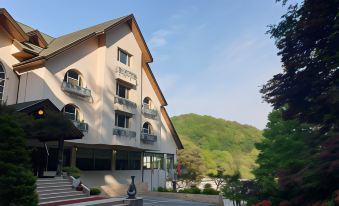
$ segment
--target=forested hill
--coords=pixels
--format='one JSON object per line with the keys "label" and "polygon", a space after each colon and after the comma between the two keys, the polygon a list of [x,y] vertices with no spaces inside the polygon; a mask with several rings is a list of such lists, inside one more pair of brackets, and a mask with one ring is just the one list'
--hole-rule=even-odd
{"label": "forested hill", "polygon": [[261,141],[262,136],[262,132],[253,126],[243,125],[233,121],[229,121],[222,119],[194,114],[183,114],[185,115],[176,116],[172,118],[173,123],[183,143],[186,150],[200,150],[206,170],[206,174],[211,172],[215,173],[218,166],[224,168],[228,174],[233,174],[235,170],[239,170],[243,178],[252,178],[253,176],[250,171],[255,166],[255,162],[258,152],[254,146],[255,143]]}

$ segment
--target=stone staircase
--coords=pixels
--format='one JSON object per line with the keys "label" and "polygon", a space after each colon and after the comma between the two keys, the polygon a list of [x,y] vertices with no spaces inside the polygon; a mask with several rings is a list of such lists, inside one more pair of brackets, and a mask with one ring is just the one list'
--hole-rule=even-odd
{"label": "stone staircase", "polygon": [[81,191],[77,191],[72,188],[72,182],[70,179],[60,178],[39,178],[37,181],[37,192],[39,196],[39,205],[79,205],[83,206],[87,205],[104,206],[127,206],[129,205],[124,199],[126,198],[108,198],[97,200],[90,200],[92,196],[90,197]]}
{"label": "stone staircase", "polygon": [[77,191],[72,188],[72,184],[71,180],[62,178],[39,178],[37,181],[37,192],[39,196],[39,204],[43,204],[51,202],[56,202],[68,200],[73,199],[84,198],[89,197],[82,192],[83,191]]}

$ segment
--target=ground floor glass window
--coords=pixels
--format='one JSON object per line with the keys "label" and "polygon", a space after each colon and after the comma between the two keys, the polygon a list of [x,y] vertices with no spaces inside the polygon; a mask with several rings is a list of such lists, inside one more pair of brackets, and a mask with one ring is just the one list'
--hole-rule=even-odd
{"label": "ground floor glass window", "polygon": [[141,152],[127,151],[117,151],[116,154],[116,170],[140,170],[141,168]]}
{"label": "ground floor glass window", "polygon": [[78,148],[76,156],[76,166],[81,170],[111,170],[112,156],[112,150],[108,149],[94,149],[82,148]]}

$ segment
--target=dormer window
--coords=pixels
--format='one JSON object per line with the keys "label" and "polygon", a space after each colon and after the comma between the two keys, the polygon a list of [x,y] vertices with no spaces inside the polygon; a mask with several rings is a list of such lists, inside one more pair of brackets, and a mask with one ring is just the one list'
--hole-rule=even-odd
{"label": "dormer window", "polygon": [[118,49],[118,61],[128,66],[130,65],[130,55],[126,52],[120,49]]}
{"label": "dormer window", "polygon": [[75,70],[68,70],[66,74],[64,80],[65,81],[68,83],[72,84],[73,85],[83,87],[83,82],[80,74]]}

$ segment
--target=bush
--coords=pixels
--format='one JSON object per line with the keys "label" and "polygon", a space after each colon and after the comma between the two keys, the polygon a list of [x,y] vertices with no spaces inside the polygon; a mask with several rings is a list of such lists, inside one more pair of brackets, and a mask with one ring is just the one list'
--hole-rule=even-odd
{"label": "bush", "polygon": [[165,192],[165,189],[162,187],[158,187],[157,191],[160,192]]}
{"label": "bush", "polygon": [[65,171],[68,175],[69,176],[73,176],[75,178],[79,178],[80,176],[80,169],[79,169],[76,167],[64,167],[63,170],[64,173]]}
{"label": "bush", "polygon": [[212,188],[212,185],[209,183],[207,183],[204,185],[204,189],[207,189]]}
{"label": "bush", "polygon": [[182,189],[177,192],[181,193],[185,193],[196,194],[200,194],[201,192],[202,191],[198,188],[194,186],[190,188],[188,188]]}
{"label": "bush", "polygon": [[202,194],[211,195],[217,195],[220,193],[218,191],[212,188],[205,188],[204,190],[203,188]]}
{"label": "bush", "polygon": [[36,192],[36,177],[33,176],[31,165],[30,154],[26,146],[25,138],[27,138],[23,130],[18,123],[23,124],[27,123],[26,119],[22,118],[13,113],[6,111],[7,107],[0,104],[0,189],[0,205],[15,205],[36,206],[38,203],[38,196]]}
{"label": "bush", "polygon": [[101,194],[101,190],[98,188],[91,188],[90,191],[90,195],[97,195]]}

